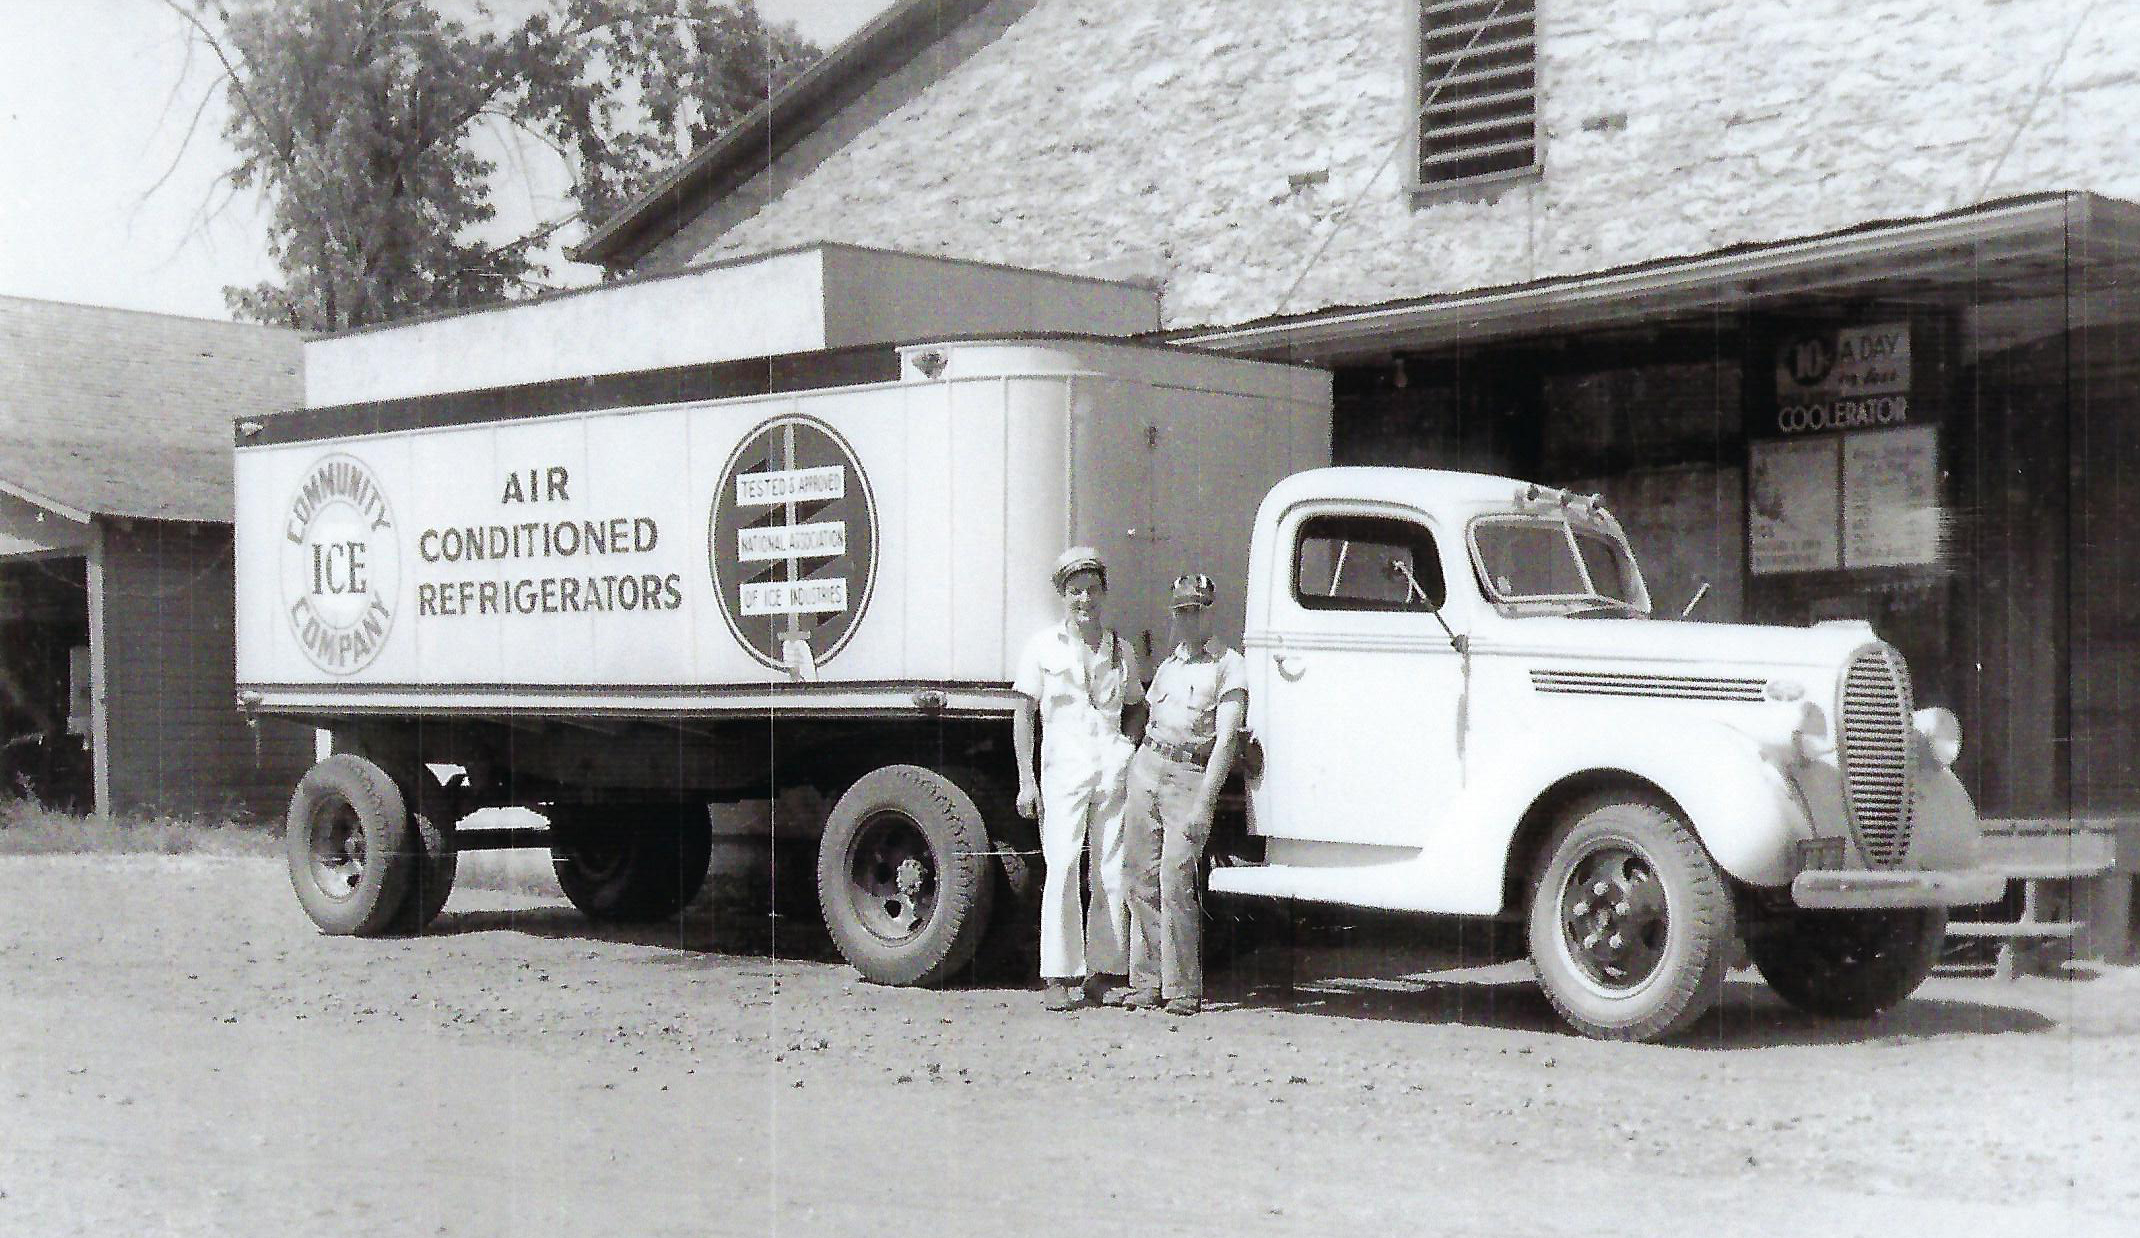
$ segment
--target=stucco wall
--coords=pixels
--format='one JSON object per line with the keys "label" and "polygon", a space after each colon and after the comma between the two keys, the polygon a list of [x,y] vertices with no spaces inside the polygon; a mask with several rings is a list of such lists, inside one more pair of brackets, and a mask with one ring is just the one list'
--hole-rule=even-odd
{"label": "stucco wall", "polygon": [[937,58],[882,83],[861,123],[835,124],[647,255],[641,271],[825,238],[1160,283],[1167,326],[1231,323],[1286,312],[1511,283],[1844,228],[1867,220],[1926,215],[2021,192],[2074,188],[2140,198],[2140,44],[2128,36],[2140,5],[2036,0],[1539,0],[1546,172],[1482,198],[1415,203],[1390,152],[1404,126],[1414,4],[1399,0],[998,0]]}

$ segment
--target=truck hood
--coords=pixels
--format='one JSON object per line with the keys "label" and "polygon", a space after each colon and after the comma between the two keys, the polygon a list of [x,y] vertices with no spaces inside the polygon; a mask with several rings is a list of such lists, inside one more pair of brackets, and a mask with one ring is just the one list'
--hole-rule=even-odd
{"label": "truck hood", "polygon": [[1835,621],[1807,627],[1606,618],[1571,618],[1544,616],[1510,619],[1496,616],[1473,631],[1472,647],[1474,654],[1528,658],[1543,664],[1560,657],[1586,664],[1644,665],[1660,671],[1670,666],[1685,674],[1746,674],[1754,672],[1820,671],[1831,673],[1848,661],[1853,652],[1878,639],[1870,625],[1859,621]]}

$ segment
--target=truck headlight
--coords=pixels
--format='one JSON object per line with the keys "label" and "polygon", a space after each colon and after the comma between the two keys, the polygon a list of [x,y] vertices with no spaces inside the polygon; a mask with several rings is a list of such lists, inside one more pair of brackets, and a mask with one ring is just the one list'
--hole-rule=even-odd
{"label": "truck headlight", "polygon": [[1915,711],[1912,718],[1915,729],[1924,740],[1933,756],[1944,766],[1952,766],[1959,756],[1962,740],[1959,720],[1953,712],[1943,707],[1931,707]]}

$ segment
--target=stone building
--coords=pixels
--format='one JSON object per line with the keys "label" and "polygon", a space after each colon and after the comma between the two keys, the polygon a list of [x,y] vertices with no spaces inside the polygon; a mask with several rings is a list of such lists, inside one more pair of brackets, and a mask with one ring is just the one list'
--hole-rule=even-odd
{"label": "stone building", "polygon": [[1701,598],[1694,617],[1790,622],[1865,617],[1904,650],[1925,699],[1953,704],[1965,722],[1965,775],[1986,816],[2014,838],[2044,836],[2057,853],[2140,862],[2140,629],[2127,617],[2140,590],[2139,377],[2133,367],[2140,302],[2126,296],[2140,233],[2140,53],[2114,10],[2053,0],[1366,0],[907,0],[586,238],[577,253],[618,273],[649,273],[809,241],[843,241],[1145,282],[1159,290],[1165,331],[1183,345],[1328,365],[1336,373],[1338,459],[1486,469],[1602,491],[1631,528],[1662,607]]}
{"label": "stone building", "polygon": [[234,699],[231,429],[233,418],[294,406],[303,398],[299,338],[292,332],[172,316],[0,297],[0,746],[0,798],[29,794],[52,806],[112,813],[276,812],[311,758],[311,731],[284,723],[244,724]]}

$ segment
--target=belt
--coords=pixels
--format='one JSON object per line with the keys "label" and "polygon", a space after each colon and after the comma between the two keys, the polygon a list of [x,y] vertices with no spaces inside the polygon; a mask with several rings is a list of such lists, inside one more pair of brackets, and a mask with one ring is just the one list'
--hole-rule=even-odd
{"label": "belt", "polygon": [[1147,736],[1141,746],[1160,756],[1176,762],[1200,767],[1207,764],[1215,747],[1215,741],[1206,741],[1200,744],[1175,744]]}

